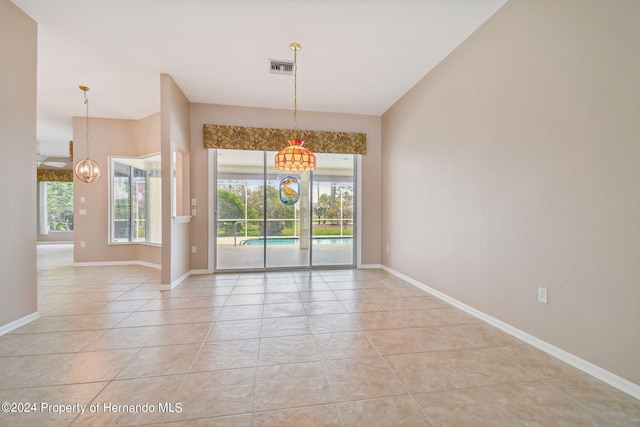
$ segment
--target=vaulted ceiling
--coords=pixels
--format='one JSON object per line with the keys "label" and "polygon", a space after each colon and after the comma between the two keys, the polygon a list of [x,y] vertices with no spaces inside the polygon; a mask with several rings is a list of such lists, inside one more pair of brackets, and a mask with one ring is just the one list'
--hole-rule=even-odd
{"label": "vaulted ceiling", "polygon": [[191,102],[282,109],[293,109],[293,77],[269,73],[268,59],[293,60],[290,42],[299,42],[303,47],[298,53],[298,110],[381,115],[504,4],[505,0],[111,0],[11,0],[38,23],[38,136],[41,154],[48,156],[64,156],[68,151],[68,141],[72,138],[71,117],[85,115],[81,85],[89,86],[90,112],[91,117],[138,119],[160,111],[160,73],[171,74]]}

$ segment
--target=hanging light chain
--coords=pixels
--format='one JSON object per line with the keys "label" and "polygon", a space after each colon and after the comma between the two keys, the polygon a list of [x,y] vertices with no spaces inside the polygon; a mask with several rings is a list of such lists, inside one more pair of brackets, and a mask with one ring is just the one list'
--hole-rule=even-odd
{"label": "hanging light chain", "polygon": [[294,52],[294,134],[297,134],[297,50],[299,49],[297,46],[293,48]]}
{"label": "hanging light chain", "polygon": [[89,103],[88,96],[87,91],[88,93],[89,88],[85,86],[80,86],[80,88],[84,93],[84,101],[86,113],[85,120],[86,145],[86,157],[89,158]]}
{"label": "hanging light chain", "polygon": [[87,92],[84,92],[84,102],[86,106],[86,119],[85,123],[87,125],[85,126],[86,130],[86,147],[87,157],[89,157],[89,105]]}

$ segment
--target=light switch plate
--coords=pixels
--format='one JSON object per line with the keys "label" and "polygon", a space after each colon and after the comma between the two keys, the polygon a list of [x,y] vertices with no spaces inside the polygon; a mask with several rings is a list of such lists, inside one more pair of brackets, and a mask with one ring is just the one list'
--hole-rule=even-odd
{"label": "light switch plate", "polygon": [[538,300],[539,302],[547,304],[548,303],[547,296],[547,290],[546,288],[538,287]]}

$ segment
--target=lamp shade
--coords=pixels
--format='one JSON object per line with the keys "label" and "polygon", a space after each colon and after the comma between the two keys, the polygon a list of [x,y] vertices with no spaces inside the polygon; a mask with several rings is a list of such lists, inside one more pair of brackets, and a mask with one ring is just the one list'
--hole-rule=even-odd
{"label": "lamp shade", "polygon": [[316,157],[311,151],[301,146],[305,142],[301,139],[288,139],[289,146],[279,151],[274,158],[275,167],[277,170],[298,172],[313,171],[316,167]]}

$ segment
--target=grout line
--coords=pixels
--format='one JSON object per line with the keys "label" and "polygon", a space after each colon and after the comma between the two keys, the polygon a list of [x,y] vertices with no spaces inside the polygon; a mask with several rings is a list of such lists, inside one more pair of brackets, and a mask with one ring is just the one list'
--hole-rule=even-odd
{"label": "grout line", "polygon": [[[345,304],[345,300],[339,298],[335,300],[320,302],[333,303],[337,302],[347,312],[339,314],[347,314],[349,319],[356,324],[358,330],[350,331],[324,331],[321,333],[315,333],[311,330],[307,333],[296,333],[294,336],[312,337],[319,360],[315,361],[301,362],[289,362],[284,364],[291,364],[319,362],[323,370],[325,381],[327,381],[331,395],[332,403],[314,405],[305,405],[293,408],[286,408],[263,411],[256,411],[257,386],[260,358],[263,348],[262,344],[264,339],[278,338],[285,339],[293,335],[267,337],[263,337],[263,333],[266,319],[284,319],[294,317],[304,317],[310,329],[310,319],[314,317],[307,308],[301,298],[304,292],[313,292],[313,284],[309,283],[295,283],[295,274],[294,279],[295,291],[303,308],[304,312],[301,316],[289,316],[269,318],[265,318],[265,299],[258,305],[262,306],[260,320],[260,329],[258,338],[258,349],[255,362],[253,379],[254,381],[251,408],[251,412],[245,412],[241,414],[250,415],[252,424],[256,418],[255,415],[262,412],[269,412],[293,409],[308,408],[317,406],[330,405],[336,410],[338,418],[341,424],[344,424],[335,396],[333,388],[329,378],[327,368],[333,360],[339,360],[356,359],[366,357],[378,357],[391,372],[395,381],[398,381],[405,394],[375,398],[349,400],[340,403],[382,399],[408,395],[420,411],[431,423],[435,425],[423,408],[419,405],[415,394],[409,392],[407,386],[399,377],[395,370],[391,368],[388,358],[396,355],[382,355],[378,348],[373,343],[369,334],[376,331],[388,329],[365,330],[359,323],[355,321],[355,317],[362,315],[366,318],[369,313],[384,313],[389,314],[398,320],[404,326],[391,329],[397,329],[410,330],[434,327],[451,327],[454,329],[462,331],[465,336],[469,337],[473,342],[473,331],[470,329],[465,330],[463,324],[453,323],[450,320],[445,322],[447,325],[433,325],[410,327],[407,322],[400,320],[396,314],[399,311],[409,311],[413,310],[426,311],[432,311],[442,309],[442,307],[434,308],[428,308],[419,307],[403,310],[394,310],[391,306],[393,301],[389,301],[390,298],[406,298],[407,300],[417,297],[414,295],[405,295],[407,288],[407,284],[412,287],[416,286],[404,280],[399,281],[393,277],[386,277],[380,276],[374,280],[381,286],[370,287],[364,288],[360,286],[355,290],[363,290],[372,297],[371,300],[376,302],[382,306],[381,311],[367,312],[369,311],[359,312],[360,311],[349,312]],[[34,384],[60,367],[67,363],[79,354],[91,352],[86,349],[105,336],[111,331],[119,329],[136,328],[144,328],[148,327],[157,328],[159,329],[152,333],[146,343],[139,347],[134,347],[112,350],[138,350],[135,352],[132,351],[133,356],[120,369],[111,380],[103,381],[91,381],[96,382],[104,383],[104,385],[91,400],[92,402],[96,399],[112,384],[122,381],[127,381],[154,378],[159,378],[174,377],[180,381],[178,388],[179,392],[184,390],[186,379],[191,375],[197,374],[199,372],[191,372],[196,360],[201,354],[205,344],[212,334],[217,323],[221,322],[220,317],[225,307],[242,307],[240,306],[228,306],[227,304],[230,295],[219,295],[215,298],[222,300],[222,305],[218,305],[211,307],[195,307],[190,309],[208,308],[215,311],[214,320],[205,322],[173,323],[165,323],[161,325],[146,325],[123,327],[117,327],[123,322],[135,313],[144,313],[150,311],[142,311],[143,308],[149,305],[153,301],[160,300],[162,295],[149,299],[142,305],[134,310],[123,311],[119,313],[125,313],[124,317],[113,325],[107,328],[87,329],[83,329],[68,331],[64,330],[60,331],[38,331],[24,334],[20,334],[26,336],[31,335],[34,340],[31,344],[25,345],[25,349],[36,345],[38,335],[43,336],[53,334],[62,334],[86,331],[103,331],[94,338],[94,339],[83,346],[79,351],[68,353],[53,353],[56,354],[66,354],[70,356],[63,359],[63,362],[55,368],[41,375],[31,383]],[[161,327],[195,324],[210,323],[210,325],[189,365],[187,372],[168,375],[157,374],[153,376],[137,378],[131,378],[115,379],[119,374],[129,366],[130,366],[144,348],[158,347],[156,346],[149,346],[150,342],[161,333]],[[324,356],[318,349],[318,337],[325,335],[355,334],[357,333],[364,337],[369,346],[373,349],[374,353],[370,355],[364,355],[347,357],[333,358],[329,355]],[[56,290],[65,292],[59,294],[54,292],[46,295],[73,295],[77,297],[76,301],[68,301],[58,306],[57,309],[67,306],[72,309],[73,304],[79,304],[84,295],[90,298],[92,294],[99,293],[97,289],[98,283],[91,285],[91,292],[71,293],[66,292],[81,284],[69,277],[59,280],[65,283],[65,286],[58,286],[59,283],[52,284],[48,289]],[[476,387],[468,387],[464,389],[476,389],[486,387],[493,387],[498,385],[507,384],[540,383],[566,394],[552,384],[553,380],[558,380],[560,381],[566,377],[560,377],[546,378],[536,374],[536,380],[516,381],[511,378],[506,378],[504,383],[487,385]],[[187,278],[180,289],[184,289],[185,285],[197,286],[197,290],[183,299],[190,301],[199,296],[196,295],[200,289],[222,287],[229,287],[226,279],[224,284],[218,284],[214,281],[190,281]],[[329,285],[340,283],[331,281],[331,275],[313,276],[313,279],[318,281],[318,285],[324,284],[328,286],[334,297],[337,298],[336,292],[343,292],[347,289],[334,289]],[[280,276],[275,276],[271,277],[265,274],[262,282],[263,290],[262,294],[265,296],[275,292],[267,292],[267,288],[270,282],[280,285]],[[141,282],[138,285],[126,292],[130,292],[135,289],[149,285],[149,281],[156,280],[149,278],[145,279],[140,275],[136,275],[134,269],[127,271],[127,277],[133,277],[138,276]],[[152,311],[161,311],[166,313],[172,318],[177,318],[180,310],[187,310],[183,307],[173,307],[169,308],[161,308]],[[19,387],[13,388],[22,392],[19,395],[23,394],[29,390],[41,387],[49,387],[82,384],[87,383],[77,383],[73,384],[51,385],[32,385],[25,387]],[[233,281],[230,292],[235,289],[244,287],[244,285],[236,285],[242,279],[244,275],[238,274]],[[483,347],[472,347],[473,351],[482,348],[499,348],[506,345],[490,345],[492,341],[483,342]],[[436,350],[422,353],[426,353],[469,350],[469,348],[458,349]],[[509,361],[509,363],[528,372],[528,370],[516,361]],[[67,315],[60,315],[59,317],[67,316],[81,318],[92,314],[88,313],[87,314]],[[118,282],[127,279],[119,276],[112,284],[117,287]],[[231,319],[228,321],[256,321],[259,319]],[[113,299],[112,301],[104,301],[105,304],[113,302],[128,301],[138,301],[136,300],[117,300]],[[215,371],[224,371],[248,368],[229,368],[222,370],[215,369]],[[233,340],[248,340],[249,338],[234,337]],[[117,318],[117,313],[99,313],[106,315],[115,315]],[[586,407],[585,404],[575,399],[582,407]],[[351,280],[359,284],[355,275]],[[381,303],[379,299],[386,300],[386,305]],[[167,422],[167,414],[161,422]],[[77,415],[72,422],[72,423],[79,419]],[[354,300],[363,300],[354,296]],[[193,285],[193,283],[203,282],[201,284]],[[8,355],[4,357],[13,357],[16,355]],[[485,321],[476,324],[487,324]],[[39,287],[47,285],[39,283]],[[335,314],[327,314],[327,316],[335,316]],[[579,371],[578,375],[586,375]],[[222,416],[218,416],[211,419],[214,420]],[[96,350],[94,351],[111,351],[110,350]],[[53,281],[47,278],[47,283]],[[415,352],[411,352],[406,354],[416,354]],[[278,366],[272,364],[264,366]],[[449,391],[454,389],[440,391],[444,392]],[[90,267],[100,269],[103,267]],[[311,303],[314,301],[306,301],[306,303]],[[381,289],[377,292],[373,289]],[[11,389],[3,389],[4,392]],[[215,295],[208,295],[209,298]],[[39,356],[37,355],[26,355],[29,356]],[[214,372],[212,371],[201,371],[204,372]],[[225,339],[220,341],[230,341]],[[175,344],[166,344],[170,346]],[[170,300],[174,298],[166,298]],[[401,300],[393,300],[399,302]],[[319,313],[317,316],[323,315]],[[50,318],[55,316],[47,316]],[[48,320],[45,316],[44,320]],[[372,285],[375,283],[368,283]],[[532,373],[535,373],[535,369]]]}

